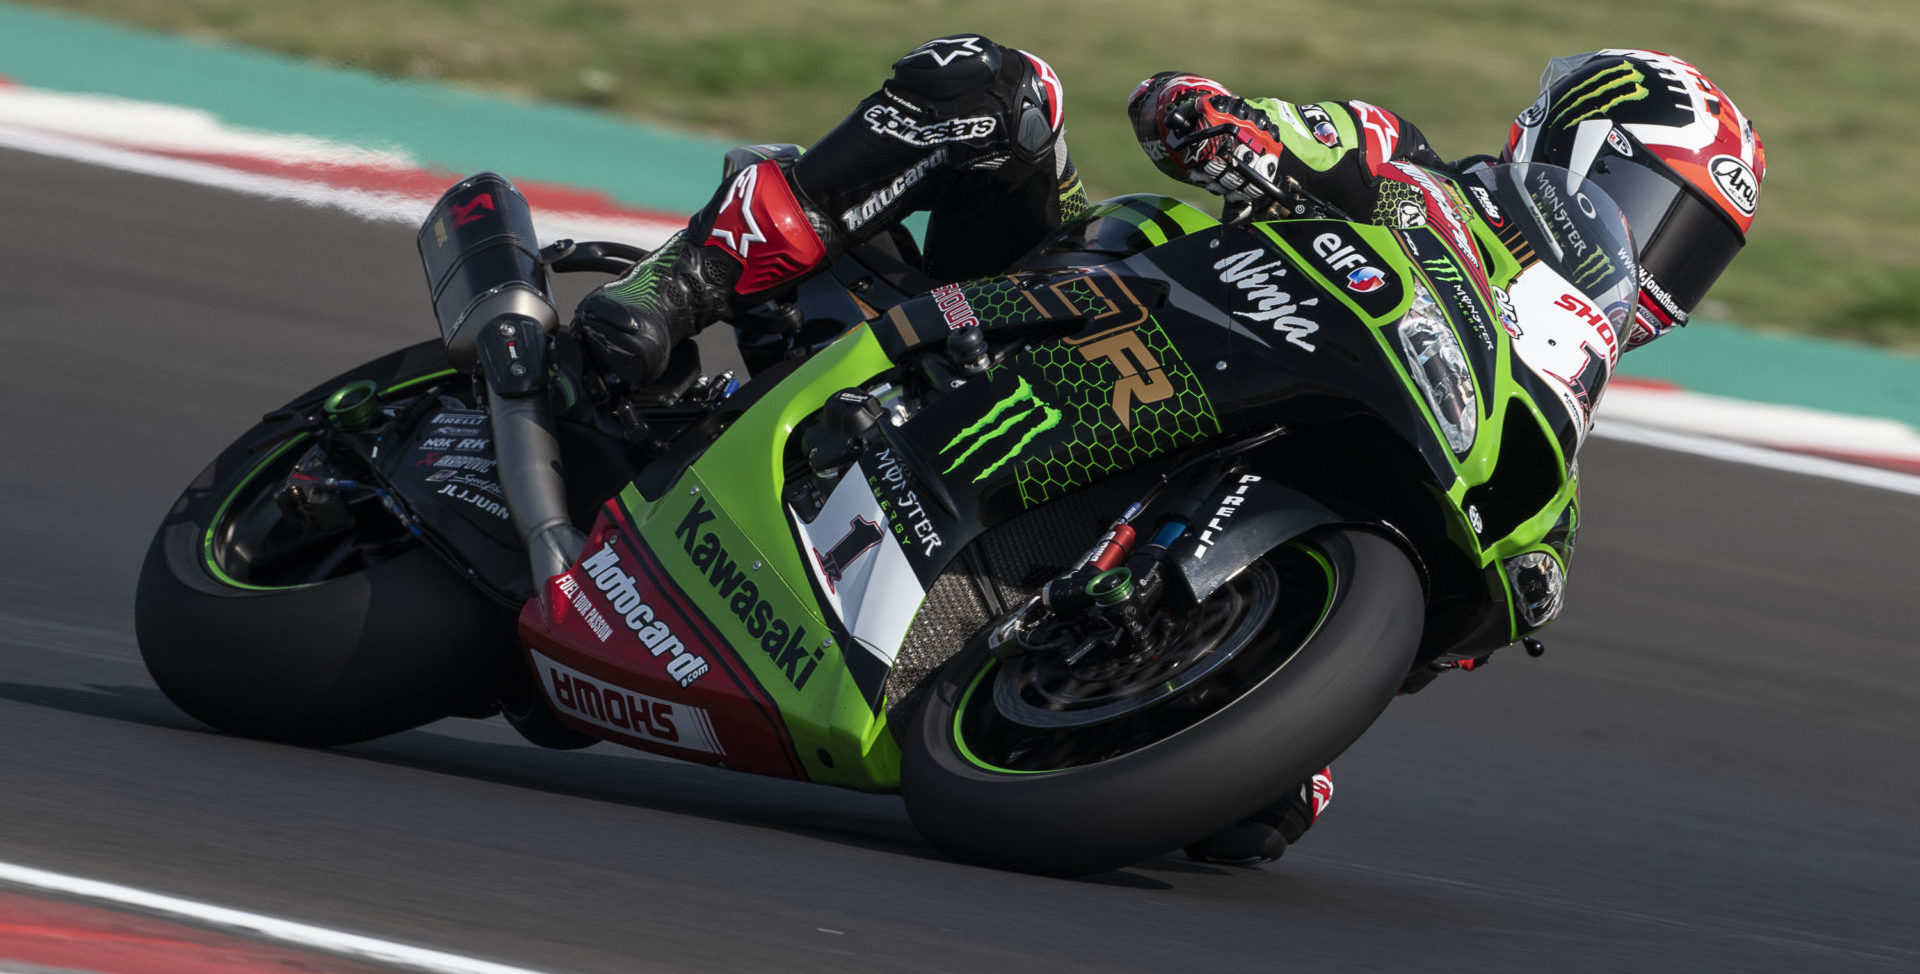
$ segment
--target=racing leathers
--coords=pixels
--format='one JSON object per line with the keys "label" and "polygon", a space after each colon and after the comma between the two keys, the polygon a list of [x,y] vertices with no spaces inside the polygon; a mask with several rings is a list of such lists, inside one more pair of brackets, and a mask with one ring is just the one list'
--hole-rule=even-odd
{"label": "racing leathers", "polygon": [[575,318],[600,360],[633,387],[644,387],[659,376],[673,347],[706,325],[777,296],[835,260],[845,249],[891,228],[915,211],[930,211],[921,263],[930,275],[951,281],[998,272],[1086,205],[1086,196],[1064,142],[1064,96],[1056,73],[1043,60],[975,35],[959,34],[928,41],[894,63],[891,78],[798,158],[771,157],[737,169],[681,232],[619,279],[594,291],[579,306]]}
{"label": "racing leathers", "polygon": [[[580,304],[575,320],[599,360],[631,386],[642,390],[659,377],[673,347],[708,324],[778,296],[859,243],[893,227],[911,212],[930,211],[921,266],[934,278],[956,281],[1000,272],[1088,204],[1065,144],[1063,88],[1047,62],[976,35],[958,34],[931,40],[895,62],[891,79],[798,158],[772,152],[733,171],[688,226],[620,279],[598,289]],[[1235,97],[1217,82],[1172,71],[1141,82],[1127,107],[1144,150],[1164,172],[1221,194],[1232,205],[1261,205],[1262,190],[1233,172],[1227,160],[1238,154],[1279,188],[1309,194],[1355,219],[1403,227],[1457,221],[1433,173],[1444,165],[1415,126],[1389,111],[1361,102],[1292,103]],[[1324,769],[1258,814],[1188,848],[1193,858],[1224,863],[1270,862],[1301,836],[1332,800],[1330,769]]]}

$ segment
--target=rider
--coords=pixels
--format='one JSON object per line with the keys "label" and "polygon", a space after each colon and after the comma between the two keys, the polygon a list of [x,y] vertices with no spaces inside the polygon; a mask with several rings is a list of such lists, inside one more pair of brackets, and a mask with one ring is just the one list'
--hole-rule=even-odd
{"label": "rider", "polygon": [[[931,210],[921,266],[936,279],[962,280],[1001,271],[1088,204],[1064,140],[1062,86],[1047,62],[976,35],[956,34],[929,41],[895,62],[891,78],[798,159],[769,158],[733,173],[687,226],[624,276],[592,292],[574,318],[600,362],[637,389],[658,380],[673,347],[705,326],[773,298],[913,212]],[[1539,97],[1516,118],[1501,156],[1473,156],[1449,164],[1433,151],[1417,127],[1394,113],[1360,101],[1296,104],[1234,95],[1218,82],[1185,72],[1162,72],[1140,83],[1128,101],[1128,112],[1143,149],[1163,172],[1223,196],[1231,207],[1266,202],[1228,160],[1246,163],[1278,187],[1292,184],[1354,218],[1403,228],[1456,219],[1439,180],[1497,162],[1541,162],[1567,167],[1605,188],[1626,214],[1638,253],[1641,292],[1628,347],[1649,342],[1686,318],[1746,240],[1766,165],[1754,129],[1721,89],[1686,61],[1646,50],[1605,50],[1551,60],[1541,79]],[[1331,800],[1331,774],[1324,770],[1264,812],[1187,850],[1198,860],[1244,863],[1271,861],[1308,829]],[[1191,143],[1183,137],[1221,125],[1226,131]]]}

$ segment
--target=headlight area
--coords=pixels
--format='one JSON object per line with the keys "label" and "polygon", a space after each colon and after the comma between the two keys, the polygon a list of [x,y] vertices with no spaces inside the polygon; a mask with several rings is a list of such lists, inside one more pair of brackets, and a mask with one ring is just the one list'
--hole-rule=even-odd
{"label": "headlight area", "polygon": [[1470,450],[1477,432],[1478,419],[1476,398],[1471,373],[1458,339],[1448,324],[1443,312],[1424,287],[1416,281],[1414,301],[1398,326],[1399,341],[1413,378],[1423,393],[1449,445],[1456,456],[1463,456]]}
{"label": "headlight area", "polygon": [[1561,608],[1564,586],[1564,577],[1560,563],[1547,551],[1534,550],[1505,561],[1505,569],[1521,617],[1528,629],[1537,629],[1551,622]]}

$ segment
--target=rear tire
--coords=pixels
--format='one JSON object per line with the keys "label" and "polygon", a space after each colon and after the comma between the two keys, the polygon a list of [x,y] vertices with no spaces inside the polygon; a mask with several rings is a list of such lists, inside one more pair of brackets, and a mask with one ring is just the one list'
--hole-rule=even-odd
{"label": "rear tire", "polygon": [[[141,651],[152,678],[169,699],[194,718],[228,733],[315,746],[346,744],[390,734],[456,714],[487,712],[513,650],[514,616],[488,599],[425,547],[402,545],[379,560],[363,559],[311,581],[257,584],[220,569],[221,545],[241,544],[209,529],[227,513],[250,507],[257,518],[273,516],[260,500],[302,450],[297,442],[288,450],[272,440],[272,427],[261,423],[216,457],[175,503],[150,545],[136,592],[135,623]],[[448,370],[435,341],[394,353],[321,385],[320,391],[371,378],[382,390]],[[275,567],[281,576],[300,565]]]}
{"label": "rear tire", "polygon": [[[1017,751],[994,754],[995,740],[1041,733],[1030,725],[1003,732],[1013,721],[991,691],[1001,668],[978,638],[937,673],[903,755],[902,790],[911,819],[931,844],[957,859],[982,865],[1060,876],[1077,876],[1118,868],[1195,842],[1273,802],[1350,746],[1386,707],[1411,665],[1423,624],[1422,588],[1411,561],[1394,543],[1371,533],[1336,529],[1304,541],[1325,569],[1325,588],[1302,605],[1283,584],[1276,609],[1237,653],[1244,660],[1179,692],[1233,693],[1230,701],[1155,740],[1112,754],[1101,754],[1101,722],[1075,730],[1095,748],[1057,766],[1016,766],[1026,759]],[[1318,626],[1300,627],[1301,612],[1319,613]],[[1143,714],[1165,713],[1176,697],[1142,710]]]}

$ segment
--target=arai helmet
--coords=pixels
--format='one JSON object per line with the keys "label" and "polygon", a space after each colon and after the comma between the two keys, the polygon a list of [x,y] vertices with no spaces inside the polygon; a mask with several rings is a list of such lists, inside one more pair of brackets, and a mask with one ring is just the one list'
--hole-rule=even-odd
{"label": "arai helmet", "polygon": [[1719,87],[1690,63],[1656,51],[1613,49],[1553,59],[1542,76],[1539,98],[1514,121],[1503,161],[1549,163],[1567,168],[1600,185],[1623,209],[1636,245],[1641,290],[1629,347],[1646,343],[1675,325],[1684,325],[1696,305],[1743,245],[1755,214],[1765,163],[1763,147],[1750,122]]}

